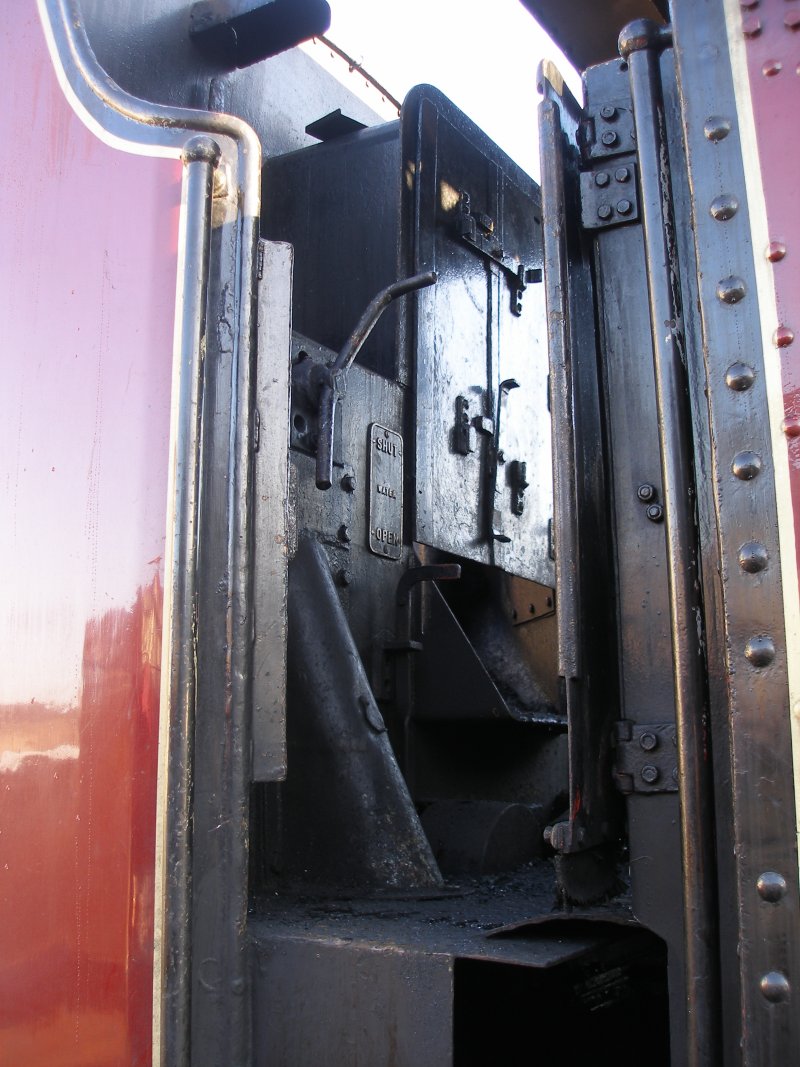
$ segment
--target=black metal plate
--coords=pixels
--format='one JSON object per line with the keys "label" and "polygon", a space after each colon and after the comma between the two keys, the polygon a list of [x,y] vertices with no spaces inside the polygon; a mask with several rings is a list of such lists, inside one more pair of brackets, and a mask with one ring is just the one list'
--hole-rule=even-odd
{"label": "black metal plate", "polygon": [[369,430],[369,548],[375,554],[392,559],[398,559],[402,552],[403,452],[403,440],[400,434],[378,423],[372,423]]}

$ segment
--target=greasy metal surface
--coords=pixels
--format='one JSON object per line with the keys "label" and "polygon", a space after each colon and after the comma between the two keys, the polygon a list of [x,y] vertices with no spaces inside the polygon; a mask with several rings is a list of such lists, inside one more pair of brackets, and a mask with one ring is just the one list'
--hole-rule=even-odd
{"label": "greasy metal surface", "polygon": [[253,520],[256,549],[254,556],[254,612],[252,773],[253,781],[269,781],[283,779],[286,769],[285,705],[286,693],[287,594],[289,546],[288,515],[288,491],[289,386],[291,353],[291,296],[293,253],[289,245],[261,241],[259,251],[258,353],[255,404],[257,413]]}
{"label": "greasy metal surface", "polygon": [[194,44],[209,57],[229,69],[246,66],[277,54],[315,36],[325,33],[330,25],[331,10],[326,0],[201,0],[191,6],[189,32]]}
{"label": "greasy metal surface", "polygon": [[[620,33],[620,51],[627,57],[636,128],[660,448],[661,483],[664,505],[671,643],[678,756],[686,982],[687,1059],[690,1064],[704,1064],[718,1056],[719,1030],[716,883],[713,840],[710,749],[705,718],[706,694],[702,647],[699,563],[694,508],[695,493],[686,361],[692,357],[685,348],[672,208],[659,54],[670,42],[669,35],[654,24],[634,23]],[[638,31],[642,33],[629,50],[624,42]]]}
{"label": "greasy metal surface", "polygon": [[[761,322],[754,261],[767,251],[754,245],[751,226],[759,211],[749,204],[745,172],[754,162],[744,145],[728,54],[723,4],[701,8],[681,0],[673,5],[677,66],[684,112],[686,155],[695,200],[693,222],[698,267],[704,367],[713,468],[710,486],[717,521],[702,552],[713,559],[717,544],[721,553],[715,583],[720,611],[717,631],[711,630],[721,677],[712,678],[711,692],[715,750],[721,742],[730,746],[731,760],[716,777],[718,817],[733,840],[732,857],[725,868],[735,887],[735,900],[723,900],[723,931],[730,930],[726,951],[732,995],[725,1005],[723,1028],[729,1039],[725,1051],[731,1063],[754,1064],[792,1060],[800,1043],[799,1018],[791,999],[773,1003],[759,988],[764,976],[782,972],[791,981],[798,973],[798,898],[788,688],[772,445],[770,438]],[[763,457],[760,472],[745,482],[732,473],[733,457],[747,449]],[[764,872],[779,872],[788,890],[778,903],[765,902],[757,887]],[[775,656],[767,666],[759,666],[745,655],[749,640],[767,635],[775,645]],[[715,292],[722,279],[741,277],[746,293],[737,304],[723,303]],[[740,206],[733,218],[716,219],[709,208],[720,195],[735,196]],[[743,545],[761,544],[768,565],[760,568],[739,563]],[[784,5],[775,5],[768,11],[773,22]],[[760,161],[769,172],[777,165],[771,158]],[[742,556],[743,561],[759,557],[751,552]]]}
{"label": "greasy metal surface", "polygon": [[372,423],[369,430],[369,549],[376,554],[398,560],[402,553],[403,514],[403,440],[401,435],[378,423]]}
{"label": "greasy metal surface", "polygon": [[561,0],[522,0],[523,4],[549,33],[572,63],[579,69],[615,58],[617,54],[617,38],[620,28],[633,19],[645,17],[666,19],[668,15],[668,3],[663,0],[573,0],[568,5]]}
{"label": "greasy metal surface", "polygon": [[[463,240],[463,193],[469,196],[471,216],[500,249],[520,258],[516,268],[542,269],[541,221],[538,190],[532,181],[438,91],[423,85],[409,93],[402,112],[401,274],[435,270],[440,274],[436,286],[408,299],[403,308],[403,336],[415,368],[416,502],[415,540],[547,584],[553,584],[548,523],[553,515],[543,286],[529,284],[518,315],[518,278]],[[493,432],[477,434],[473,453],[458,452],[454,438],[458,396],[469,399],[469,418],[493,424]],[[517,463],[528,464],[523,514],[515,510]]]}
{"label": "greasy metal surface", "polygon": [[272,875],[285,883],[433,888],[441,884],[441,878],[395,758],[381,713],[377,707],[335,586],[328,557],[319,542],[303,536],[289,570],[289,624],[288,774],[286,780],[269,794],[266,832]]}
{"label": "greasy metal surface", "polygon": [[3,932],[0,1061],[8,1065],[86,1067],[151,1062],[157,782],[165,592],[171,582],[167,552],[170,418],[181,161],[117,151],[98,137],[71,108],[57,81],[35,4],[19,2],[6,10],[0,32],[0,55],[9,82],[0,127],[15,161],[0,172],[4,210],[0,218],[3,410],[0,432],[0,468],[4,495],[0,532],[2,585],[0,699],[0,924]]}

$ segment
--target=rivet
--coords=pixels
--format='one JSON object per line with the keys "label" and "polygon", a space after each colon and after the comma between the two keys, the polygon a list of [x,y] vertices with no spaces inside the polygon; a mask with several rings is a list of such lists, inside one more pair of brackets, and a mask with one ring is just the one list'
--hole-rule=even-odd
{"label": "rivet", "polygon": [[617,117],[617,111],[616,107],[610,105],[606,105],[600,108],[601,117],[607,121],[611,121]]}
{"label": "rivet", "polygon": [[643,733],[640,737],[640,746],[645,751],[653,751],[658,745],[658,736],[650,731]]}
{"label": "rivet", "polygon": [[754,38],[760,35],[763,27],[760,18],[756,16],[749,16],[743,20],[742,29],[745,36],[749,38]]}
{"label": "rivet", "polygon": [[710,212],[713,218],[719,221],[726,221],[732,218],[737,213],[739,206],[738,200],[732,194],[725,194],[715,198],[710,205]]}
{"label": "rivet", "polygon": [[627,182],[630,177],[630,170],[626,167],[619,167],[615,172],[615,178],[617,182],[622,183]]}
{"label": "rivet", "polygon": [[739,302],[744,298],[746,291],[745,283],[742,279],[736,276],[729,276],[718,283],[716,291],[717,296],[722,302],[733,305]]}
{"label": "rivet", "polygon": [[782,421],[781,426],[782,431],[786,437],[792,439],[800,436],[800,419],[796,417],[787,417]]}
{"label": "rivet", "polygon": [[748,573],[757,573],[765,569],[768,564],[768,553],[766,548],[761,542],[755,541],[745,542],[740,548],[738,555],[738,561],[741,568]]}
{"label": "rivet", "polygon": [[767,260],[771,262],[778,262],[784,258],[787,252],[787,248],[785,243],[778,240],[770,242],[765,253]]}
{"label": "rivet", "polygon": [[760,988],[763,995],[767,1000],[773,1003],[778,1003],[785,1002],[789,999],[790,993],[790,986],[788,980],[785,975],[776,971],[772,971],[762,977],[760,984]]}
{"label": "rivet", "polygon": [[644,782],[652,785],[658,780],[660,773],[657,767],[650,765],[645,765],[641,771],[641,776]]}
{"label": "rivet", "polygon": [[608,220],[612,215],[612,209],[610,205],[606,204],[603,204],[598,207],[597,212],[598,217],[602,220]]}
{"label": "rivet", "polygon": [[757,881],[757,889],[759,894],[763,900],[769,903],[776,903],[782,899],[787,890],[787,884],[785,878],[779,873],[772,871],[768,871],[761,874]]}
{"label": "rivet", "polygon": [[762,460],[759,454],[751,450],[743,450],[735,455],[731,467],[733,474],[739,479],[745,481],[751,480],[757,476],[762,466]]}
{"label": "rivet", "polygon": [[745,656],[752,665],[756,667],[765,667],[773,661],[776,655],[776,651],[774,643],[770,637],[766,635],[756,635],[748,640],[745,646],[744,652]]}
{"label": "rivet", "polygon": [[731,122],[726,118],[714,115],[709,117],[704,124],[704,133],[707,139],[713,142],[718,142],[727,137],[731,130]]}
{"label": "rivet", "polygon": [[800,28],[800,9],[795,9],[788,11],[784,17],[784,24],[789,30],[796,31]]}
{"label": "rivet", "polygon": [[617,204],[617,210],[622,216],[630,214],[632,207],[631,202],[626,199],[621,199]]}
{"label": "rivet", "polygon": [[646,503],[654,499],[656,494],[655,487],[651,484],[645,483],[638,486],[637,493],[638,499]]}
{"label": "rivet", "polygon": [[614,146],[618,141],[618,136],[616,132],[612,130],[606,130],[601,136],[601,141],[604,146],[609,147]]}
{"label": "rivet", "polygon": [[785,348],[791,345],[794,340],[794,332],[789,326],[781,325],[774,331],[773,338],[773,344],[778,348]]}
{"label": "rivet", "polygon": [[766,77],[774,77],[782,71],[782,62],[776,59],[772,59],[765,62],[762,66],[762,74]]}
{"label": "rivet", "polygon": [[599,171],[595,176],[595,182],[596,186],[601,187],[605,187],[609,184],[610,178],[608,173],[604,171]]}
{"label": "rivet", "polygon": [[660,523],[663,519],[663,507],[659,504],[655,503],[649,505],[646,510],[646,515],[649,520],[655,523]]}
{"label": "rivet", "polygon": [[746,391],[751,387],[755,379],[755,372],[752,367],[741,362],[736,362],[729,367],[726,373],[726,383],[729,388],[735,391]]}

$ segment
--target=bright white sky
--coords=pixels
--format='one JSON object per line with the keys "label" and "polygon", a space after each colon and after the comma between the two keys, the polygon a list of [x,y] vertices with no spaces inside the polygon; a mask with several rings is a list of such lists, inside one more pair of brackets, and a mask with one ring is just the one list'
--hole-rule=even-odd
{"label": "bright white sky", "polygon": [[536,88],[536,68],[542,57],[555,61],[573,92],[580,99],[580,79],[561,53],[518,0],[329,0],[333,18],[327,37],[356,60],[400,101],[412,86],[426,82],[436,85],[532,176],[539,176],[536,116],[539,97]]}

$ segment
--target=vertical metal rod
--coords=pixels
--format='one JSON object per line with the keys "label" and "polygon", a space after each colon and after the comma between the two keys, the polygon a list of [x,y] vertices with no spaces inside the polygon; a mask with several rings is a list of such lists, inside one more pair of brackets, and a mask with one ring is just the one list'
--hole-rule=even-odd
{"label": "vertical metal rod", "polygon": [[202,355],[206,326],[206,297],[208,284],[213,175],[220,153],[219,146],[208,136],[196,136],[187,145],[183,153],[185,194],[182,251],[182,285],[180,312],[180,363],[177,376],[176,421],[171,451],[174,465],[174,519],[171,552],[171,639],[167,824],[164,858],[165,878],[161,1063],[182,1067],[190,1062],[191,1032],[192,808],[195,699],[195,635],[197,540],[203,362]]}
{"label": "vertical metal rod", "polygon": [[695,528],[690,410],[682,331],[663,104],[659,67],[661,50],[672,42],[668,31],[648,20],[637,20],[621,32],[619,48],[628,65],[637,139],[661,457],[662,488],[665,512],[678,756],[682,857],[687,1013],[687,1062],[694,1067],[718,1063],[718,989],[716,935],[716,887],[713,854],[713,811],[707,735],[704,663],[699,632],[701,615],[697,536]]}

